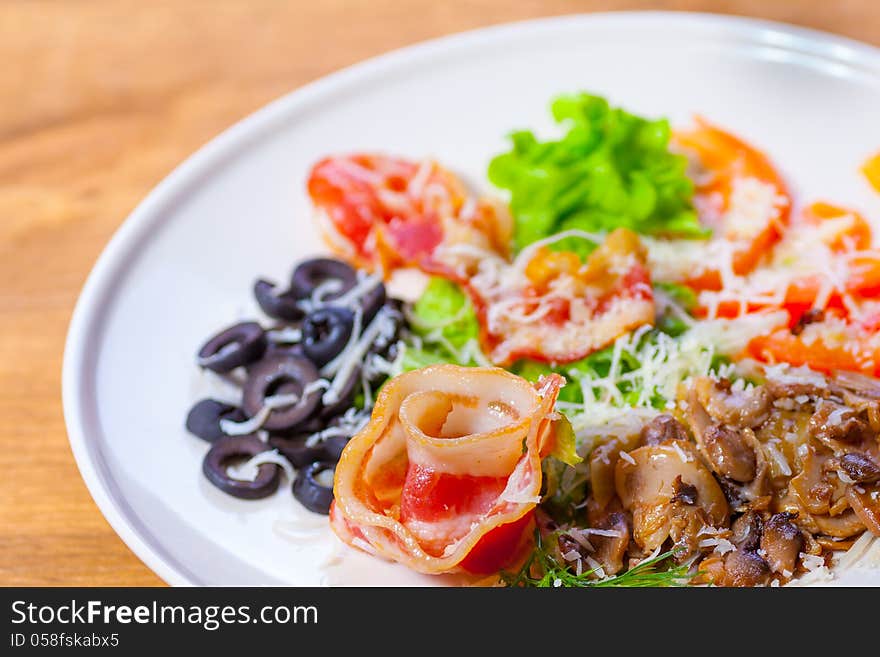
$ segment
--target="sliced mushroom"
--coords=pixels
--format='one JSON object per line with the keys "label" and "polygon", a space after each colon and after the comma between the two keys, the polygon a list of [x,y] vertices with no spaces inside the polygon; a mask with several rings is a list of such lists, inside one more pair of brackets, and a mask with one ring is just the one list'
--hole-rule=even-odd
{"label": "sliced mushroom", "polygon": [[834,386],[840,388],[864,398],[876,400],[880,400],[880,382],[877,378],[856,372],[846,371],[837,371],[832,380]]}
{"label": "sliced mushroom", "polygon": [[876,485],[872,487],[861,487],[851,486],[847,492],[847,498],[854,513],[867,529],[877,536],[880,536],[880,486]]}
{"label": "sliced mushroom", "polygon": [[635,448],[639,440],[639,434],[615,438],[593,449],[590,455],[590,485],[593,499],[600,509],[604,509],[615,494],[615,467],[621,450],[627,450]]}
{"label": "sliced mushroom", "polygon": [[831,393],[827,385],[821,385],[817,382],[805,381],[782,381],[769,377],[763,387],[767,390],[772,399],[793,399],[803,396],[823,398]]}
{"label": "sliced mushroom", "polygon": [[794,572],[798,556],[804,545],[804,540],[801,532],[791,521],[795,518],[794,514],[784,512],[775,514],[766,522],[760,540],[760,546],[763,551],[764,558],[773,572],[789,577]]}
{"label": "sliced mushroom", "polygon": [[740,516],[732,523],[731,529],[732,533],[730,541],[739,549],[755,551],[759,548],[762,534],[762,527],[763,523],[760,515],[752,511],[748,511]]}
{"label": "sliced mushroom", "polygon": [[757,458],[755,452],[747,443],[744,432],[751,429],[735,429],[713,420],[700,401],[697,392],[693,389],[688,396],[688,417],[698,445],[715,472],[722,476],[741,483],[754,480],[757,470]]}
{"label": "sliced mushroom", "polygon": [[675,503],[679,503],[691,506],[696,505],[698,492],[695,486],[686,483],[682,481],[681,476],[679,476],[673,481],[671,502]]}
{"label": "sliced mushroom", "polygon": [[[666,444],[644,446],[629,452],[630,460],[619,459],[615,468],[615,488],[624,508],[633,514],[633,537],[636,543],[645,550],[654,550],[670,537],[677,544],[693,550],[698,542],[697,533],[703,526],[726,527],[729,521],[728,505],[719,484],[701,461],[690,443],[683,441],[672,441]],[[674,500],[676,481],[696,488],[695,505],[690,505]]]}
{"label": "sliced mushroom", "polygon": [[843,455],[839,460],[840,468],[849,479],[857,483],[872,483],[880,481],[880,466],[866,455],[854,452]]}
{"label": "sliced mushroom", "polygon": [[860,414],[847,406],[826,400],[822,401],[816,405],[816,410],[810,419],[809,426],[810,435],[817,440],[836,452],[839,452],[846,448],[839,443],[857,443],[871,436],[871,432],[868,422],[860,416]]}
{"label": "sliced mushroom", "polygon": [[865,525],[857,513],[853,509],[849,509],[844,512],[834,517],[825,515],[814,515],[812,519],[815,525],[817,531],[815,533],[825,534],[837,538],[848,538],[857,534],[865,530]]}
{"label": "sliced mushroom", "polygon": [[594,557],[601,565],[607,576],[618,573],[623,569],[625,556],[630,540],[630,530],[626,514],[619,512],[607,514],[605,519],[597,524],[594,528],[608,532],[616,532],[616,536],[596,534],[590,535],[590,541],[595,549]]}
{"label": "sliced mushroom", "polygon": [[670,414],[662,414],[652,419],[647,425],[646,423],[641,432],[641,439],[643,444],[652,445],[661,444],[673,440],[688,440],[687,432],[684,426]]}
{"label": "sliced mushroom", "polygon": [[711,417],[718,422],[738,428],[749,428],[757,426],[767,418],[772,400],[768,391],[762,386],[739,390],[732,387],[730,381],[726,379],[717,380],[707,377],[699,377],[693,384],[697,399]]}
{"label": "sliced mushroom", "polygon": [[800,463],[801,472],[790,480],[790,488],[796,495],[799,503],[805,510],[814,515],[824,515],[830,513],[833,505],[845,495],[845,488],[834,471],[834,464],[832,455],[824,450],[818,450],[812,445],[807,445],[801,450]]}
{"label": "sliced mushroom", "polygon": [[741,483],[752,481],[755,477],[757,470],[757,458],[755,453],[747,444],[743,434],[743,430],[730,428],[724,425],[711,424],[700,437],[700,442],[708,459],[717,473],[728,478]]}
{"label": "sliced mushroom", "polygon": [[714,582],[717,586],[736,587],[748,587],[766,584],[771,571],[769,566],[765,560],[755,552],[737,549],[728,553],[724,557],[722,576]]}

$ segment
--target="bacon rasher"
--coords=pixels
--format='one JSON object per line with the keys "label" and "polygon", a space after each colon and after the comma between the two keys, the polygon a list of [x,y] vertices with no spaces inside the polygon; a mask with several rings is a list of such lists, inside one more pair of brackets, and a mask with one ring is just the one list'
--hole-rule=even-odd
{"label": "bacon rasher", "polygon": [[521,378],[498,368],[466,368],[453,365],[437,365],[401,375],[387,382],[380,392],[369,424],[347,444],[336,469],[331,524],[338,536],[349,545],[370,551],[424,573],[437,574],[463,571],[478,574],[494,573],[515,561],[529,543],[534,509],[539,501],[542,481],[541,461],[555,446],[553,406],[564,379],[556,374],[544,377],[534,386]]}

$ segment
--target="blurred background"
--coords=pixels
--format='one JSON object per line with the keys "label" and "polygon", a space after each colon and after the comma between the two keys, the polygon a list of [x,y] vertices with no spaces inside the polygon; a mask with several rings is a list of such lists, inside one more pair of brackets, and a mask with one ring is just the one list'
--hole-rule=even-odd
{"label": "blurred background", "polygon": [[880,45],[880,2],[874,0],[677,0],[646,2],[614,0],[473,0],[463,1],[385,0],[184,0],[143,2],[135,0],[1,0],[0,5],[0,229],[0,513],[0,585],[157,585],[161,583],[123,544],[99,513],[79,476],[66,439],[60,399],[60,377],[64,338],[76,297],[92,265],[110,236],[144,195],[190,153],[226,127],[275,98],[331,71],[383,52],[432,37],[507,21],[578,12],[645,9],[706,11],[761,17],[824,30]]}

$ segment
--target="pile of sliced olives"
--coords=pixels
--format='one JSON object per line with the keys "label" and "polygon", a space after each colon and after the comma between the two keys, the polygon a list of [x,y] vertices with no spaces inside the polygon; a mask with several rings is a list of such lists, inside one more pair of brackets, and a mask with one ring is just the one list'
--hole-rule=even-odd
{"label": "pile of sliced olives", "polygon": [[[387,298],[383,283],[365,278],[345,262],[321,257],[297,265],[287,287],[259,278],[252,288],[259,307],[272,321],[269,327],[254,321],[239,322],[210,338],[197,353],[197,364],[241,385],[241,399],[238,405],[205,398],[191,408],[186,420],[187,431],[213,444],[203,462],[203,472],[210,482],[228,494],[245,499],[257,499],[273,494],[280,483],[281,467],[277,462],[260,463],[254,481],[233,478],[228,469],[231,464],[275,449],[298,471],[292,486],[294,496],[309,510],[327,514],[332,500],[332,472],[353,431],[352,413],[369,414],[369,408],[352,411],[363,385],[376,386],[382,381],[367,379],[362,357],[357,364],[345,366],[347,348],[363,347],[361,352],[393,359],[404,317],[400,301]],[[384,307],[382,330],[371,331],[372,342],[366,346],[362,337]]]}

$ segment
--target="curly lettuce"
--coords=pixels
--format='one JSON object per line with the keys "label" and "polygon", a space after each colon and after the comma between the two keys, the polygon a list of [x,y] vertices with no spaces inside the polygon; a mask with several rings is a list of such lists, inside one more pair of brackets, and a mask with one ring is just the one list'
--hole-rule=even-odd
{"label": "curly lettuce", "polygon": [[[488,177],[493,184],[510,192],[510,207],[515,219],[515,247],[519,249],[535,241],[569,229],[597,232],[625,227],[643,234],[694,238],[707,236],[707,230],[700,225],[692,200],[695,187],[686,174],[687,159],[669,150],[671,130],[667,119],[650,120],[610,106],[604,98],[584,93],[556,97],[551,106],[553,117],[567,130],[560,140],[541,141],[531,131],[518,131],[510,135],[512,150],[494,157],[489,166]],[[572,248],[571,244],[557,248]]]}
{"label": "curly lettuce", "polygon": [[403,361],[403,369],[407,371],[439,363],[451,363],[467,366],[478,365],[478,349],[479,323],[470,300],[458,285],[440,277],[433,277],[420,298],[414,305],[408,320],[415,338],[407,346]]}

